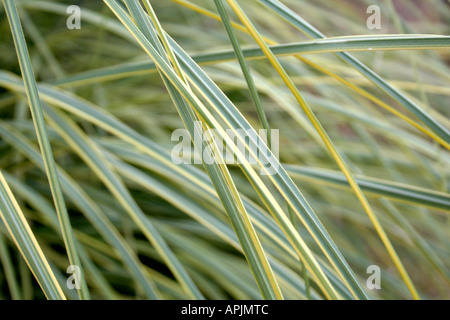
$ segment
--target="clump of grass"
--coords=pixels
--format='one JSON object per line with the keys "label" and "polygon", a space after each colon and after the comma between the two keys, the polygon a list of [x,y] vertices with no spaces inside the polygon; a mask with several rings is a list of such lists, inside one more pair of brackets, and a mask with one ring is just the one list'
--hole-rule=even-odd
{"label": "clump of grass", "polygon": [[[259,0],[250,1],[221,0],[192,2],[184,0],[82,2],[82,29],[66,29],[66,6],[63,2],[3,0],[1,27],[0,104],[0,268],[0,299],[17,299],[373,299],[448,298],[448,214],[450,207],[448,176],[450,157],[448,65],[450,39],[446,22],[450,9],[444,2],[437,1],[425,14],[417,3],[404,8],[391,1],[379,1],[383,19],[381,31],[366,29],[366,2],[332,2]],[[172,131],[184,127],[194,136],[212,128],[235,150],[239,163],[226,165],[211,160],[199,165],[176,165],[171,161]],[[275,159],[257,135],[249,140],[232,141],[225,130],[280,129],[280,159]],[[81,266],[81,290],[70,290],[66,284],[68,265]],[[367,268],[373,264],[381,268],[381,290],[366,287]],[[264,158],[256,165],[249,162],[236,144],[241,143],[250,154],[255,142]],[[280,169],[274,174],[266,175],[265,161]],[[210,157],[221,158],[216,145]]]}

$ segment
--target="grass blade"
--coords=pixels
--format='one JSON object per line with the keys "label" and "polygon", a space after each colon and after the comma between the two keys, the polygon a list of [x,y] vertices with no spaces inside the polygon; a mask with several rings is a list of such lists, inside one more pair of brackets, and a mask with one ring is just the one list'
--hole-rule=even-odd
{"label": "grass blade", "polygon": [[64,300],[65,297],[46,259],[44,254],[39,246],[33,233],[26,220],[1,172],[0,173],[0,213],[3,221],[8,230],[11,237],[19,248],[22,255],[48,299]]}
{"label": "grass blade", "polygon": [[[73,233],[60,185],[49,141],[47,135],[45,123],[36,86],[29,56],[16,7],[13,0],[5,0],[3,1],[12,32],[21,70],[25,85],[27,96],[33,119],[47,174],[55,205],[57,211],[68,256],[70,265],[75,265],[81,268],[81,264],[74,243]],[[80,283],[81,287],[78,292],[80,299],[89,299],[89,294],[85,280],[81,275]]]}

